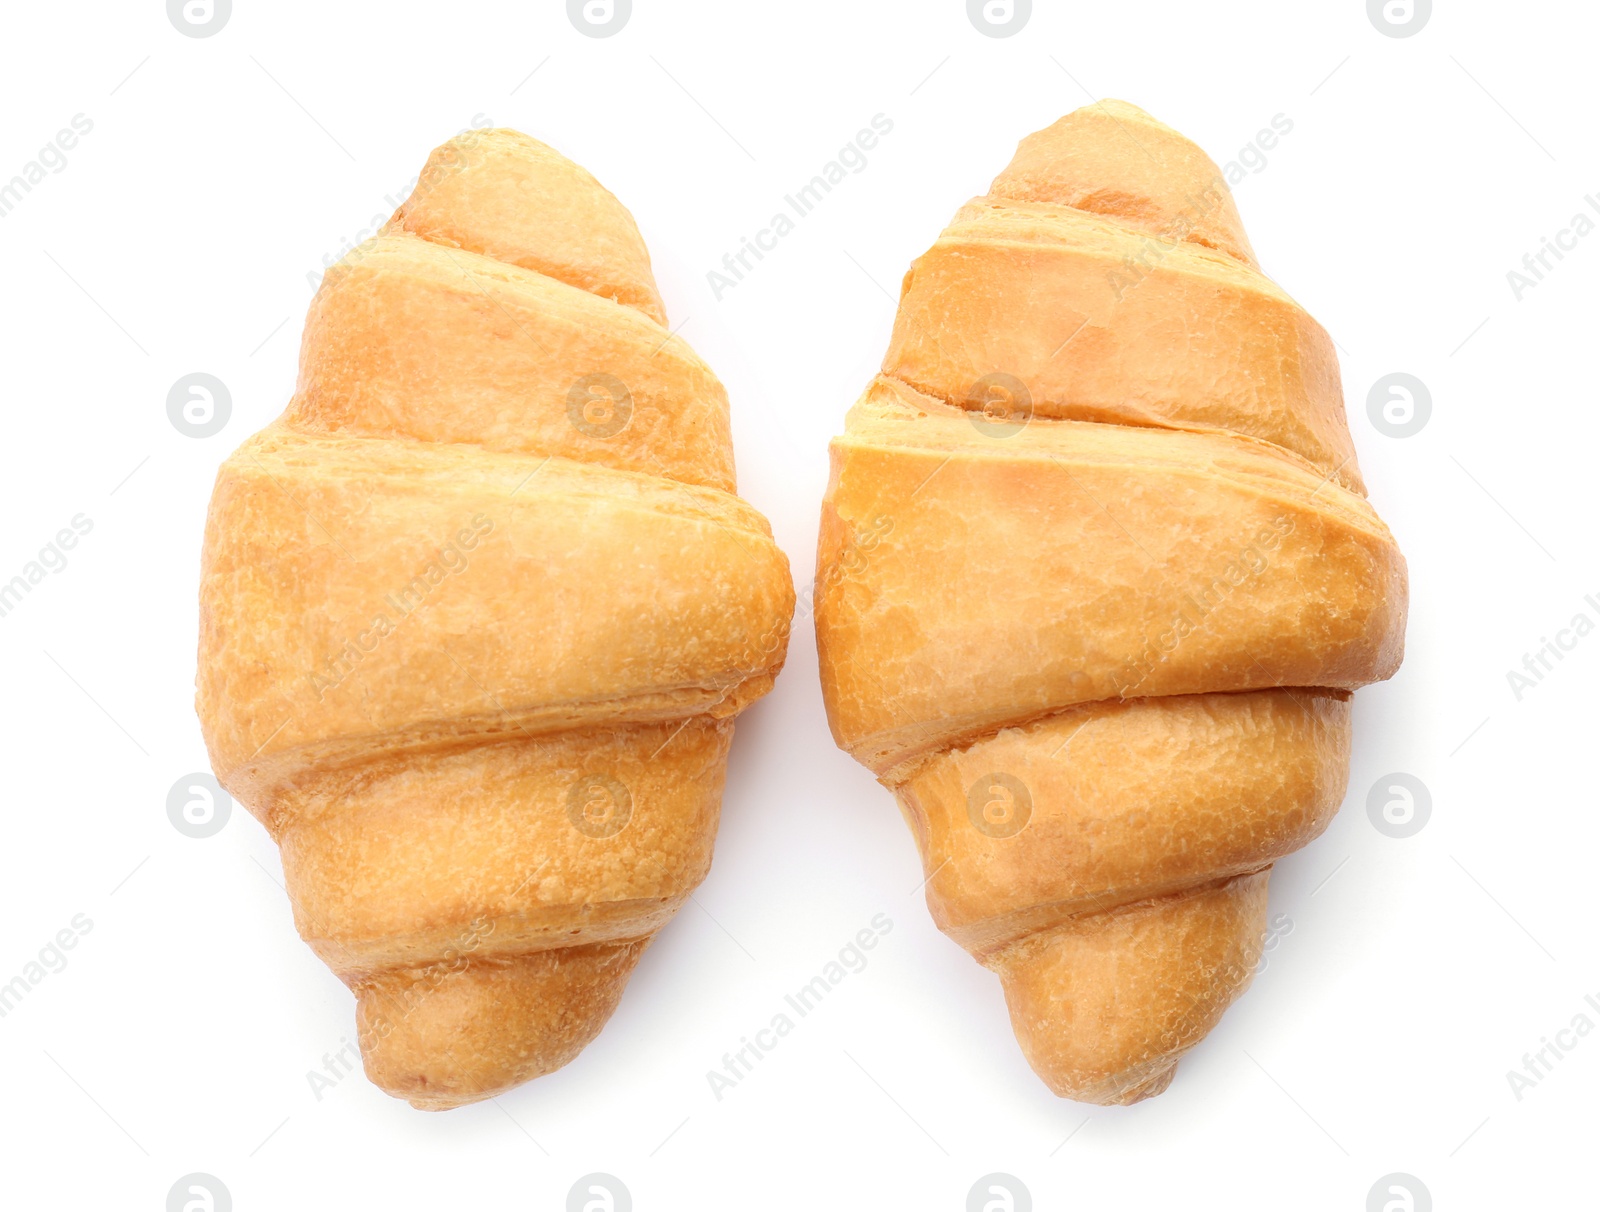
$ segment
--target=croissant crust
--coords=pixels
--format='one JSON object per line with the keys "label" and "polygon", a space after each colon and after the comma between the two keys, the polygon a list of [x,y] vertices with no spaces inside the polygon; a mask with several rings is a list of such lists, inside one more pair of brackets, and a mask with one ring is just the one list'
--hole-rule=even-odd
{"label": "croissant crust", "polygon": [[486,1098],[570,1061],[608,1019],[639,956],[709,870],[734,715],[770,689],[784,659],[794,597],[787,564],[762,516],[736,496],[725,390],[686,342],[669,332],[644,245],[629,213],[583,169],[524,134],[472,131],[438,149],[390,223],[326,275],[307,316],[296,394],[282,417],[237,450],[217,474],[203,552],[197,705],[214,771],[279,841],[297,930],[357,996],[360,1043],[368,1076],[390,1093],[432,1110]]}
{"label": "croissant crust", "polygon": [[927,902],[938,926],[999,975],[1027,1059],[1057,1094],[1098,1103],[1131,1102],[1164,1090],[1179,1057],[1203,1037],[1251,980],[1263,949],[1270,865],[1320,834],[1344,796],[1350,752],[1350,691],[1393,674],[1403,657],[1407,569],[1391,534],[1367,502],[1349,434],[1331,340],[1305,311],[1261,273],[1219,170],[1195,145],[1130,104],[1107,100],[1026,138],[987,196],[969,202],[906,276],[887,356],[832,446],[816,573],[815,618],[825,702],[835,739],[894,791],[925,863]]}

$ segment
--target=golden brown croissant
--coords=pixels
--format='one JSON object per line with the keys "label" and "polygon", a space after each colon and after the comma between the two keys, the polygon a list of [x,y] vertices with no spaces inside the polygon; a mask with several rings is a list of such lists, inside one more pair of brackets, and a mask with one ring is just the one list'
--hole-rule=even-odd
{"label": "golden brown croissant", "polygon": [[391,223],[327,274],[306,320],[297,393],[283,417],[238,450],[219,471],[204,542],[197,706],[215,772],[278,839],[298,931],[355,993],[366,1073],[388,1092],[434,1110],[485,1098],[567,1063],[603,1027],[643,949],[709,870],[734,716],[769,689],[784,659],[794,591],[765,519],[736,496],[726,394],[707,366],[668,330],[644,244],[628,211],[587,172],[529,137],[499,129],[468,134],[439,148]]}
{"label": "golden brown croissant", "polygon": [[917,840],[936,924],[1000,976],[1018,1038],[1031,1065],[1058,1095],[1123,1104],[1164,1090],[1179,1056],[1204,1036],[1248,984],[1261,953],[1269,867],[1322,832],[1344,795],[1350,746],[1349,691],[1392,674],[1401,660],[1407,589],[1404,563],[1390,534],[1365,500],[1344,415],[1336,357],[1326,332],[1259,270],[1221,173],[1197,147],[1132,105],[1110,101],[1084,108],[1026,139],[986,196],[970,202],[907,274],[884,366],[835,440],[818,556],[816,622],[825,697],[835,739],[893,790]]}

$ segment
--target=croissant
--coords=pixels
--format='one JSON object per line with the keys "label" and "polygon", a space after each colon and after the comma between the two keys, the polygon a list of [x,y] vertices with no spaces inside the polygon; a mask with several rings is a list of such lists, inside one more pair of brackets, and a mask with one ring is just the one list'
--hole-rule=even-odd
{"label": "croissant", "polygon": [[630,213],[584,169],[519,132],[468,132],[434,151],[413,192],[385,227],[326,274],[306,318],[297,390],[284,415],[229,457],[217,476],[204,540],[197,705],[214,771],[277,839],[297,931],[358,998],[359,1043],[370,1080],[418,1108],[443,1109],[486,1098],[566,1064],[602,1029],[644,949],[708,873],[734,716],[770,689],[784,659],[794,597],[787,564],[764,517],[735,495],[727,397],[715,375],[668,329],[646,249]]}
{"label": "croissant", "polygon": [[1346,791],[1352,689],[1393,674],[1402,656],[1408,580],[1396,542],[1366,501],[1346,423],[1335,354],[1326,332],[1260,271],[1224,179],[1202,150],[1131,104],[1106,100],[1025,138],[987,196],[970,201],[906,275],[886,360],[833,443],[815,581],[815,620],[826,706],[835,739],[893,791],[918,845],[934,922],[1000,978],[1017,1038],[1030,1064],[1056,1094],[1094,1103],[1126,1104],[1163,1091],[1180,1056],[1204,1037],[1250,982],[1262,951],[1270,868],[1323,831]]}

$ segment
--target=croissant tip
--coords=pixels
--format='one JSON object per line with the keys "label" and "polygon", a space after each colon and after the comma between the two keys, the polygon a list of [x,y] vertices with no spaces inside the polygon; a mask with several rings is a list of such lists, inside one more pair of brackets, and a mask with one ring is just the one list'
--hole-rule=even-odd
{"label": "croissant tip", "polygon": [[393,1097],[402,1098],[415,1110],[434,1113],[452,1110],[493,1099],[513,1088],[509,1086],[502,1089],[459,1095],[452,1095],[444,1093],[434,1096],[407,1095],[390,1090],[384,1090]]}
{"label": "croissant tip", "polygon": [[649,937],[604,944],[578,946],[418,971],[402,970],[369,978],[357,987],[363,1062],[370,1081],[419,1110],[447,1110],[492,1098],[568,1064],[595,1038],[615,1009],[633,969],[649,941]]}
{"label": "croissant tip", "polygon": [[1141,1072],[1137,1077],[1121,1074],[1089,1083],[1046,1079],[1053,1093],[1063,1098],[1087,1104],[1105,1106],[1129,1106],[1160,1095],[1170,1086],[1176,1072],[1177,1060],[1170,1060],[1154,1072]]}

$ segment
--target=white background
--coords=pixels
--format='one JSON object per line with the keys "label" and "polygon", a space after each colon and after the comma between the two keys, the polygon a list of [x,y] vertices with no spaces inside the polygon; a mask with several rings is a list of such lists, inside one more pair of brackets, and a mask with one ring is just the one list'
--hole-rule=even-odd
{"label": "white background", "polygon": [[[180,1174],[218,1175],[239,1209],[562,1208],[577,1176],[603,1170],[624,1180],[637,1208],[962,1208],[977,1177],[1000,1170],[1025,1182],[1037,1208],[1362,1209],[1380,1175],[1414,1174],[1441,1210],[1592,1206],[1600,1031],[1518,1101],[1505,1074],[1600,996],[1595,937],[1595,636],[1517,702],[1505,674],[1600,593],[1594,541],[1596,413],[1593,343],[1600,235],[1584,241],[1518,302],[1505,275],[1600,192],[1593,128],[1593,6],[1441,2],[1420,35],[1381,37],[1360,0],[1040,4],[1016,37],[981,37],[958,0],[637,1],[628,27],[605,41],[580,35],[554,0],[405,3],[237,0],[228,27],[205,40],[179,36],[158,0],[6,6],[0,182],[80,114],[95,128],[0,224],[6,432],[0,451],[0,581],[12,577],[79,512],[94,529],[0,626],[7,789],[0,846],[0,982],[11,979],[78,913],[94,928],[0,1025],[5,1206],[160,1210]],[[1326,836],[1277,866],[1270,907],[1293,921],[1255,985],[1182,1065],[1168,1094],[1131,1108],[1093,1109],[1053,1098],[1020,1057],[996,980],[933,928],[921,899],[915,850],[888,793],[832,745],[821,706],[809,614],[802,612],[778,689],[740,720],[714,870],[646,956],[605,1033],[571,1066],[490,1103],[441,1115],[416,1112],[353,1076],[316,1099],[305,1075],[353,1035],[353,999],[294,934],[275,847],[243,810],[211,840],[182,837],[165,816],[168,788],[207,764],[192,706],[198,549],[215,466],[287,403],[312,271],[390,206],[435,144],[485,117],[540,137],[594,172],[638,217],[674,324],[726,381],[733,404],[741,492],[769,516],[802,586],[810,576],[828,441],[883,353],[900,276],[966,198],[983,192],[1022,136],[1101,95],[1137,102],[1226,162],[1282,113],[1294,129],[1234,191],[1261,262],[1339,341],[1352,428],[1373,501],[1398,536],[1413,576],[1407,660],[1394,681],[1358,693],[1351,795]],[[894,131],[743,283],[716,302],[705,275],[879,112]],[[895,923],[872,957],[719,1103],[705,1076],[879,912]],[[168,387],[193,370],[218,375],[232,391],[232,420],[215,438],[183,437],[165,416]],[[1382,836],[1365,812],[1368,789],[1389,772],[1411,772],[1432,791],[1432,819],[1409,840]],[[1393,370],[1426,382],[1434,412],[1418,436],[1387,438],[1367,419],[1367,388]]]}

